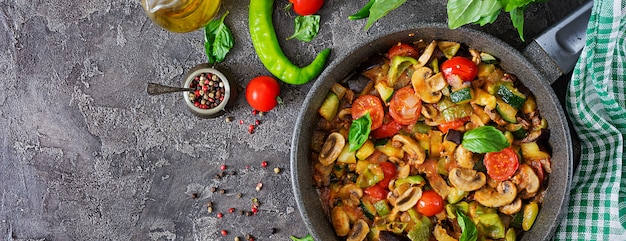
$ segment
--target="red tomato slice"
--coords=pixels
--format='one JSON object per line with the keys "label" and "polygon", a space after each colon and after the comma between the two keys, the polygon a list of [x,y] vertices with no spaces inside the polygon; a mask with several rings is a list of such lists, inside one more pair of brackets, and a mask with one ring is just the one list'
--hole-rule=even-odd
{"label": "red tomato slice", "polygon": [[397,174],[396,165],[388,161],[384,162],[379,163],[379,164],[383,170],[384,176],[383,180],[380,181],[376,184],[386,189],[388,189],[389,184],[392,179],[395,178],[396,172]]}
{"label": "red tomato slice", "polygon": [[379,128],[371,132],[371,136],[376,139],[380,139],[384,138],[391,137],[398,133],[398,131],[404,127],[400,124],[394,121],[391,122],[386,124],[384,124]]}
{"label": "red tomato slice", "polygon": [[490,152],[485,154],[483,161],[485,166],[487,170],[487,174],[493,179],[499,181],[503,181],[508,179],[514,175],[517,170],[519,166],[518,156],[512,148],[506,148],[499,152]]}
{"label": "red tomato slice", "polygon": [[414,58],[418,58],[419,54],[417,50],[411,45],[406,43],[400,43],[399,41],[399,43],[390,48],[388,52],[388,58],[391,59],[396,56],[409,56]]}
{"label": "red tomato slice", "polygon": [[377,97],[373,95],[361,95],[354,100],[351,109],[351,114],[353,119],[357,119],[369,112],[372,122],[371,130],[379,129],[382,125],[384,116],[384,112],[381,100]]}
{"label": "red tomato slice", "polygon": [[429,217],[434,215],[442,211],[444,207],[444,201],[442,197],[433,190],[429,190],[422,192],[422,196],[418,202],[416,206],[417,211],[421,214]]}
{"label": "red tomato slice", "polygon": [[460,77],[464,81],[471,81],[475,79],[478,72],[478,68],[476,64],[470,60],[466,58],[458,56],[455,56],[450,59],[445,61],[441,66],[441,71],[443,72],[445,79],[449,79],[451,75],[456,75]]}
{"label": "red tomato slice", "polygon": [[394,120],[400,124],[406,125],[415,123],[421,115],[422,102],[419,96],[415,94],[415,92],[412,87],[403,87],[395,92],[389,104],[389,113]]}
{"label": "red tomato slice", "polygon": [[375,202],[381,200],[386,199],[388,192],[386,189],[380,186],[376,185],[369,187],[364,190],[365,195],[369,197],[372,202]]}
{"label": "red tomato slice", "polygon": [[469,117],[465,117],[467,118],[463,118],[455,120],[450,122],[444,123],[439,125],[438,128],[441,132],[446,133],[451,129],[457,129],[463,126],[469,119]]}

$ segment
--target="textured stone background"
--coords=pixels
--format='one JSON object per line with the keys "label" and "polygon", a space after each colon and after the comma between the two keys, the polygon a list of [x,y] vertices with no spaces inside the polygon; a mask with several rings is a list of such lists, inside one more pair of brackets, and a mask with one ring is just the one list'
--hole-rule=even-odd
{"label": "textured stone background", "polygon": [[[215,119],[199,119],[187,111],[180,94],[148,96],[145,91],[148,81],[179,86],[186,71],[205,61],[202,30],[180,35],[164,31],[146,18],[139,1],[125,0],[97,1],[55,0],[0,0],[0,192],[0,240],[230,240],[250,234],[261,240],[287,240],[290,235],[303,236],[308,233],[298,212],[291,190],[289,171],[289,153],[292,131],[299,108],[311,84],[300,86],[281,85],[284,104],[261,117],[253,115],[244,98],[239,98],[228,115],[235,119],[229,123],[223,117]],[[281,41],[285,53],[297,64],[307,64],[323,48],[330,47],[334,51],[330,59],[349,46],[366,40],[373,33],[400,26],[411,21],[445,21],[445,0],[412,0],[380,21],[368,32],[362,31],[365,21],[348,21],[347,16],[357,11],[366,1],[328,1],[320,13],[322,20],[321,32],[313,42]],[[249,39],[247,23],[248,1],[225,1],[220,12],[231,11],[225,22],[234,31],[235,45],[224,62],[217,66],[243,88],[252,77],[268,74],[256,56]],[[531,39],[580,4],[581,0],[554,0],[529,7],[526,14],[526,38]],[[494,25],[479,28],[520,49],[527,44],[520,41],[506,14],[502,14]],[[293,12],[282,10],[288,1],[276,0],[274,17],[278,34],[282,40],[293,32]],[[238,210],[250,210],[253,197],[261,202],[259,214],[250,217],[239,215]],[[215,179],[223,164],[237,174]],[[246,128],[257,119],[262,122],[253,135]],[[214,214],[206,213],[207,201],[214,202]],[[211,193],[210,187],[227,190],[225,194]],[[225,238],[218,232],[223,228],[231,233]],[[259,181],[264,188],[258,192],[254,188]],[[273,172],[274,166],[283,169],[278,175]],[[270,162],[267,168],[260,167],[263,160]],[[218,220],[216,212],[224,212],[224,218]],[[199,198],[191,199],[191,193],[199,193]],[[231,207],[237,209],[235,213],[226,212]]]}

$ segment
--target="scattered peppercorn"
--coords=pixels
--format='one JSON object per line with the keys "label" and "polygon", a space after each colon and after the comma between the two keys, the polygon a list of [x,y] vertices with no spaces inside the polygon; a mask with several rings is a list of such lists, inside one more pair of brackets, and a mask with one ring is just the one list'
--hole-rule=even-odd
{"label": "scattered peppercorn", "polygon": [[255,126],[253,125],[249,125],[248,128],[248,132],[251,134],[254,132]]}
{"label": "scattered peppercorn", "polygon": [[246,216],[252,216],[253,214],[253,212],[251,211],[247,211],[246,214]]}
{"label": "scattered peppercorn", "polygon": [[221,230],[221,234],[224,236],[228,235],[228,232],[225,230]]}
{"label": "scattered peppercorn", "polygon": [[227,168],[227,166],[225,165],[221,165],[220,169],[222,170],[226,170]]}
{"label": "scattered peppercorn", "polygon": [[217,190],[217,188],[215,187],[211,187],[210,190],[211,192],[215,193]]}
{"label": "scattered peppercorn", "polygon": [[211,206],[207,207],[207,211],[208,213],[212,213],[213,211],[213,207],[209,207]]}
{"label": "scattered peppercorn", "polygon": [[274,171],[275,174],[279,174],[281,171],[282,170],[278,167],[276,167],[275,166]]}
{"label": "scattered peppercorn", "polygon": [[217,218],[221,219],[223,217],[223,213],[219,212],[221,213],[217,213]]}
{"label": "scattered peppercorn", "polygon": [[271,228],[271,234],[275,234],[279,231],[278,230],[277,228]]}
{"label": "scattered peppercorn", "polygon": [[231,171],[230,174],[231,175],[233,176],[237,174],[237,172],[235,171]]}
{"label": "scattered peppercorn", "polygon": [[258,110],[253,110],[252,113],[252,115],[256,116],[259,112]]}
{"label": "scattered peppercorn", "polygon": [[221,177],[219,174],[216,174],[215,176],[215,180],[216,179],[218,180],[222,178]]}
{"label": "scattered peppercorn", "polygon": [[253,214],[257,214],[259,210],[257,209],[259,208],[253,207],[252,206],[251,210]]}
{"label": "scattered peppercorn", "polygon": [[237,198],[242,198],[243,194],[242,193],[238,193],[237,196]]}
{"label": "scattered peppercorn", "polygon": [[233,118],[234,117],[229,116],[225,118],[225,121],[228,122],[232,122]]}
{"label": "scattered peppercorn", "polygon": [[239,122],[240,125],[243,125],[244,123],[243,119],[242,121],[241,119]]}
{"label": "scattered peppercorn", "polygon": [[239,212],[240,215],[244,215],[247,213],[245,211],[241,210]]}
{"label": "scattered peppercorn", "polygon": [[268,166],[268,162],[266,161],[262,161],[261,166],[263,167],[267,167]]}
{"label": "scattered peppercorn", "polygon": [[221,189],[219,190],[220,194],[224,194],[227,192],[225,191],[227,190]]}
{"label": "scattered peppercorn", "polygon": [[208,208],[209,207],[213,207],[213,203],[210,201],[208,202],[207,203]]}
{"label": "scattered peppercorn", "polygon": [[193,193],[192,195],[191,193],[191,198],[195,199],[199,197],[199,194],[197,193]]}
{"label": "scattered peppercorn", "polygon": [[263,185],[263,184],[259,182],[258,184],[257,182],[256,189],[258,191],[260,191],[262,189]]}
{"label": "scattered peppercorn", "polygon": [[230,213],[234,213],[235,212],[235,208],[232,208],[232,207],[228,209],[229,214]]}
{"label": "scattered peppercorn", "polygon": [[255,125],[258,125],[256,126],[260,125],[261,121],[260,123],[260,120],[256,119],[258,120],[255,120]]}
{"label": "scattered peppercorn", "polygon": [[240,237],[236,236],[234,239],[234,241],[240,241],[241,240]]}

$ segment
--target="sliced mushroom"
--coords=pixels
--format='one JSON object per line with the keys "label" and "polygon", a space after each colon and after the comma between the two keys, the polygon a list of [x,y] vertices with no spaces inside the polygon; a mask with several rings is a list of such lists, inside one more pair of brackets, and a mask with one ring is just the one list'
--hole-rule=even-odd
{"label": "sliced mushroom", "polygon": [[437,241],[458,241],[458,240],[450,236],[444,228],[439,224],[437,224],[434,229],[433,233]]}
{"label": "sliced mushroom", "polygon": [[400,211],[406,211],[410,209],[415,206],[421,197],[422,196],[422,192],[421,188],[417,187],[411,187],[408,189],[401,195],[397,198],[395,207]]}
{"label": "sliced mushroom", "polygon": [[336,206],[338,207],[334,207],[331,211],[331,220],[336,233],[339,236],[345,236],[349,234],[351,230],[350,229],[349,217],[347,213],[345,212],[341,206]]}
{"label": "sliced mushroom", "polygon": [[437,43],[434,39],[424,50],[424,51],[420,57],[418,59],[418,67],[424,66],[430,59],[434,51],[437,46]]}
{"label": "sliced mushroom", "polygon": [[423,148],[419,144],[419,143],[412,138],[408,136],[400,134],[396,134],[392,139],[393,143],[397,142],[402,144],[402,149],[405,153],[409,155],[409,162],[415,164],[422,164],[425,159],[425,152]]}
{"label": "sliced mushroom", "polygon": [[499,210],[502,213],[508,215],[512,215],[519,212],[521,210],[522,206],[522,202],[521,198],[518,197],[511,203],[507,205],[500,207]]}
{"label": "sliced mushroom", "polygon": [[449,173],[449,179],[451,183],[455,187],[460,190],[469,192],[472,191],[477,190],[484,186],[486,182],[486,178],[485,174],[481,172],[477,172],[476,170],[463,168],[453,168]]}
{"label": "sliced mushroom", "polygon": [[520,164],[518,172],[510,179],[517,187],[520,192],[525,192],[524,195],[526,198],[534,196],[538,191],[540,186],[540,182],[538,177],[536,173],[534,172],[533,168],[526,164]]}
{"label": "sliced mushroom", "polygon": [[480,65],[482,58],[481,60],[480,52],[478,50],[474,49],[470,49],[469,51],[472,57],[472,63],[473,61],[476,65]]}
{"label": "sliced mushroom", "polygon": [[345,140],[344,136],[337,132],[332,132],[327,138],[325,142],[319,155],[319,160],[323,165],[328,166],[332,164],[338,157],[342,150],[345,145]]}
{"label": "sliced mushroom", "polygon": [[454,156],[458,165],[461,167],[468,169],[473,169],[475,162],[472,157],[473,157],[473,153],[470,151],[464,148],[463,145],[458,145],[455,151]]}
{"label": "sliced mushroom", "polygon": [[363,190],[359,187],[353,183],[342,186],[338,191],[338,195],[342,200],[351,201],[351,202],[356,204],[360,203],[360,199],[363,195]]}
{"label": "sliced mushroom", "polygon": [[350,232],[347,238],[347,241],[361,241],[365,239],[367,235],[370,231],[370,229],[367,223],[367,222],[362,219],[358,219],[355,223]]}
{"label": "sliced mushroom", "polygon": [[351,108],[344,108],[340,110],[337,115],[338,119],[345,121],[352,120],[351,112]]}
{"label": "sliced mushroom", "polygon": [[507,205],[514,201],[517,195],[517,188],[513,182],[509,181],[499,182],[495,189],[491,188],[487,185],[480,189],[474,192],[474,196],[475,200],[481,204],[488,207],[499,207]]}
{"label": "sliced mushroom", "polygon": [[411,78],[411,82],[413,87],[417,94],[419,94],[422,101],[426,103],[436,103],[441,99],[442,95],[440,90],[432,90],[427,82],[427,78],[431,77],[432,73],[432,69],[425,67],[419,67],[413,74]]}

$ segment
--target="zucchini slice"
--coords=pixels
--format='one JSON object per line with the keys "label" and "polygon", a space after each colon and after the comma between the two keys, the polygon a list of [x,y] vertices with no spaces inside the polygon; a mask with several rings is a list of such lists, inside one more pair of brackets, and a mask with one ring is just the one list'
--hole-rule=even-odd
{"label": "zucchini slice", "polygon": [[472,88],[468,87],[467,88],[463,88],[456,91],[454,91],[450,93],[450,97],[451,101],[457,104],[463,104],[468,103],[471,99],[472,101],[473,97]]}
{"label": "zucchini slice", "polygon": [[322,117],[328,121],[332,121],[336,115],[338,111],[339,105],[339,99],[337,95],[333,92],[329,92],[325,100],[322,105],[319,109],[318,112]]}
{"label": "zucchini slice", "polygon": [[523,94],[519,92],[516,88],[509,84],[501,84],[498,89],[497,94],[501,97],[504,102],[510,105],[516,109],[520,109],[523,105],[526,100],[527,97]]}
{"label": "zucchini slice", "polygon": [[496,103],[496,108],[497,112],[501,115],[503,119],[510,123],[517,123],[516,117],[518,110],[512,106],[497,98]]}
{"label": "zucchini slice", "polygon": [[368,219],[373,220],[375,220],[374,219],[376,215],[376,210],[373,204],[369,202],[369,201],[365,199],[361,199],[361,201],[360,206],[364,214]]}
{"label": "zucchini slice", "polygon": [[392,96],[394,92],[394,88],[387,85],[385,82],[381,81],[377,83],[376,83],[374,87],[377,91],[384,102],[387,103],[390,101]]}

